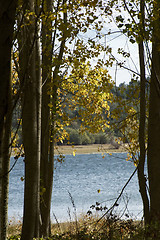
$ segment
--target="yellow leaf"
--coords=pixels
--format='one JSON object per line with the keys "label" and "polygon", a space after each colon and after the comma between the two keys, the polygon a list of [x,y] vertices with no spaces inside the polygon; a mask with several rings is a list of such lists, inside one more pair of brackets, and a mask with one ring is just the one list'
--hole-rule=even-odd
{"label": "yellow leaf", "polygon": [[48,105],[51,109],[53,106],[53,104],[49,103]]}
{"label": "yellow leaf", "polygon": [[76,150],[73,151],[73,156],[77,155],[76,154]]}

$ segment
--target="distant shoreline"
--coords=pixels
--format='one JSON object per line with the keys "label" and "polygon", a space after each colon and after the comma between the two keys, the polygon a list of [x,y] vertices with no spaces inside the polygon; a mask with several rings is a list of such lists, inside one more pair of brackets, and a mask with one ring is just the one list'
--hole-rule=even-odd
{"label": "distant shoreline", "polygon": [[[55,155],[61,154],[64,155],[68,155],[85,154],[96,154],[101,153],[99,154],[112,153],[118,153],[127,152],[127,149],[125,144],[121,145],[119,148],[115,148],[112,144],[92,144],[88,145],[59,145],[55,147]],[[18,151],[18,148],[14,148],[13,147],[11,156],[13,157],[17,154],[15,153],[20,151]]]}
{"label": "distant shoreline", "polygon": [[118,149],[113,146],[110,144],[93,144],[89,145],[76,145],[72,146],[68,145],[62,145],[55,147],[55,154],[74,154],[72,155],[81,154],[89,154],[102,153],[100,154],[107,153],[115,153],[119,152],[119,153],[123,152],[127,152],[125,145],[121,145]]}

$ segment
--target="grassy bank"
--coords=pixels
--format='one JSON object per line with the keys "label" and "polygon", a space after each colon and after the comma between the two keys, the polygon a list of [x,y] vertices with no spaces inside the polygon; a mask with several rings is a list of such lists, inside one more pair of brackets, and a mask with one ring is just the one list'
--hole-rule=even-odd
{"label": "grassy bank", "polygon": [[[73,152],[75,154],[90,154],[101,153],[101,154],[117,152],[127,152],[127,148],[126,148],[125,144],[121,145],[119,148],[115,148],[113,145],[109,144],[91,144],[89,145],[74,145],[76,146],[68,145],[64,145],[56,146],[55,149],[55,154],[60,154],[64,155],[71,154],[72,156]],[[17,148],[13,148],[12,152],[12,156],[14,156],[19,153],[19,149]]]}
{"label": "grassy bank", "polygon": [[[102,219],[99,223],[97,217],[85,216],[80,217],[77,221],[71,222],[60,223],[52,224],[51,228],[52,232],[51,237],[47,239],[50,240],[56,240],[60,239],[67,240],[89,240],[93,239],[98,240],[121,240],[121,239],[125,240],[129,239],[131,240],[135,240],[144,239],[144,235],[143,222],[129,220],[127,221],[117,219],[114,217],[110,217],[112,216]],[[7,239],[20,239],[21,228],[21,224],[11,224],[9,227],[9,238]]]}
{"label": "grassy bank", "polygon": [[61,153],[62,154],[73,154],[74,151],[75,153],[76,154],[86,154],[99,153],[103,153],[110,152],[108,153],[117,152],[126,152],[126,148],[125,145],[121,145],[119,148],[115,148],[113,145],[109,144],[92,144],[90,145],[75,145],[74,147],[72,146],[67,145],[63,146],[57,146],[55,149],[55,154]]}

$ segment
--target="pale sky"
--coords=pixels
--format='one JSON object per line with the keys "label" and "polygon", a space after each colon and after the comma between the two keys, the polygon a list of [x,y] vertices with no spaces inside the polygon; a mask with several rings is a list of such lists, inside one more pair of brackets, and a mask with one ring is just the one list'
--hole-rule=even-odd
{"label": "pale sky", "polygon": [[[138,46],[135,42],[135,44],[130,43],[130,42],[128,38],[121,34],[115,34],[108,36],[107,37],[107,45],[108,43],[111,47],[113,52],[114,57],[119,61],[125,61],[124,67],[125,67],[134,71],[137,73],[139,73],[139,63],[138,50]],[[126,82],[124,83],[129,83],[133,74],[132,72],[122,67],[121,68],[115,64],[114,64],[112,68],[109,71],[114,81],[115,79],[118,86],[121,83]],[[120,54],[117,53],[118,48],[123,48],[125,52],[129,53],[130,55],[130,57],[125,58]]]}
{"label": "pale sky", "polygon": [[[139,73],[139,63],[138,50],[138,46],[135,42],[135,44],[130,43],[128,37],[123,34],[119,32],[116,31],[120,31],[114,27],[114,30],[112,27],[112,29],[107,26],[103,28],[102,37],[99,41],[105,45],[106,46],[110,46],[112,49],[113,56],[115,57],[118,62],[125,61],[125,62],[124,66],[129,69],[132,69],[134,72]],[[122,67],[121,68],[117,65],[115,60],[115,63],[112,68],[109,68],[108,70],[113,80],[116,80],[116,85],[118,85],[121,83],[126,82],[124,83],[129,83],[133,74],[132,72]],[[89,38],[93,39],[96,35],[95,31],[89,31],[84,34],[79,34],[79,37],[87,40]],[[126,58],[124,58],[121,54],[117,54],[118,48],[123,48],[125,52],[130,53],[130,57]],[[113,33],[114,31],[115,33],[108,35],[107,34],[110,28]],[[104,60],[107,56],[103,52],[101,55]]]}
{"label": "pale sky", "polygon": [[[105,16],[103,14],[103,19],[101,15],[99,20],[100,20],[104,21],[102,33],[102,35],[105,35],[99,41],[105,45],[109,45],[112,49],[113,56],[119,61],[117,62],[125,61],[125,62],[124,66],[129,69],[139,74],[139,64],[138,47],[137,43],[132,44],[129,40],[128,37],[121,33],[116,25],[115,18],[118,13],[119,16],[119,12],[113,11],[113,15],[109,16],[104,19]],[[121,83],[126,82],[124,83],[129,83],[133,75],[134,74],[130,71],[121,67],[121,68],[115,63],[112,68],[108,69],[110,74],[111,75],[113,80],[116,80],[116,84],[118,85]],[[80,38],[86,39],[87,41],[87,38],[93,38],[97,35],[96,34],[95,30],[90,30],[85,33],[79,34]],[[126,58],[122,57],[122,55],[117,53],[118,48],[123,48],[125,52],[126,52],[130,53],[130,57]],[[110,30],[115,33],[108,35],[107,34]],[[124,16],[127,18],[127,13],[123,11]],[[104,58],[105,57],[103,53],[102,54],[102,58]]]}

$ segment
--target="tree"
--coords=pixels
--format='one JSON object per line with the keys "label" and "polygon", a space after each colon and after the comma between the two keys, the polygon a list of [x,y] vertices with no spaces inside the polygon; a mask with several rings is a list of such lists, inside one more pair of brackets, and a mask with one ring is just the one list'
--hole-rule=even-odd
{"label": "tree", "polygon": [[[41,151],[40,174],[40,184],[41,198],[40,207],[42,222],[40,233],[41,236],[50,236],[50,211],[51,197],[52,187],[54,162],[53,155],[53,147],[48,147],[53,145],[53,141],[50,141],[51,116],[49,104],[51,100],[50,94],[47,94],[48,90],[48,84],[51,83],[52,67],[52,47],[54,43],[52,45],[52,26],[51,13],[53,12],[52,1],[44,1],[44,11],[45,15],[42,19],[42,85],[43,83],[42,92],[42,113],[41,144]],[[47,188],[51,188],[48,190]]]}
{"label": "tree", "polygon": [[[23,93],[22,102],[22,124],[23,140],[25,155],[25,185],[24,208],[24,213],[22,233],[22,239],[30,239],[39,234],[39,215],[41,215],[40,235],[45,236],[49,236],[50,232],[50,211],[52,190],[54,163],[54,145],[56,141],[56,136],[63,131],[62,122],[67,124],[69,120],[65,113],[63,115],[61,107],[64,101],[62,95],[68,96],[70,90],[77,102],[81,107],[81,117],[85,110],[85,102],[81,100],[79,95],[77,99],[77,88],[79,88],[79,94],[83,94],[88,103],[87,105],[88,115],[93,116],[92,121],[88,121],[89,117],[83,120],[87,129],[87,125],[95,129],[95,120],[98,124],[98,129],[102,129],[106,123],[102,120],[101,113],[105,106],[108,112],[107,100],[109,100],[109,94],[102,94],[102,87],[110,83],[110,78],[106,70],[102,69],[103,62],[99,60],[94,70],[89,65],[86,60],[98,56],[101,50],[107,52],[111,50],[104,48],[93,40],[81,41],[77,38],[79,32],[86,32],[89,26],[94,23],[93,27],[98,31],[102,28],[96,22],[97,18],[93,10],[96,10],[97,4],[95,0],[91,5],[89,1],[78,3],[64,0],[53,3],[50,1],[45,1],[40,5],[37,6],[35,1],[31,0],[29,2],[23,1],[23,5],[20,8],[18,20],[19,26],[18,36],[19,54],[19,75],[21,87]],[[39,38],[38,31],[38,24],[42,20],[42,66],[40,63],[38,42]],[[78,68],[78,75],[75,77],[75,71],[70,74],[72,68]],[[42,108],[40,93],[36,91],[42,86]],[[70,99],[71,105],[71,109],[75,108],[75,101]],[[40,70],[42,67],[42,85],[40,81]],[[89,107],[89,105],[97,101],[96,109],[93,105]],[[42,126],[40,120],[40,113],[42,109]],[[36,10],[39,6],[41,10],[38,14]],[[65,137],[61,134],[60,138],[61,142]],[[39,193],[41,199],[39,213]],[[103,103],[103,108],[101,108],[101,100]],[[39,159],[41,148],[41,161]],[[72,41],[76,41],[73,47]],[[88,51],[85,50],[88,44]],[[73,89],[70,87],[73,83]],[[87,89],[85,94],[84,88]],[[39,174],[39,166],[40,168],[40,177]],[[90,96],[91,100],[87,100]],[[85,13],[82,12],[82,7]],[[84,73],[87,69],[87,74]]]}
{"label": "tree", "polygon": [[[126,1],[122,1],[124,8],[129,15],[125,16],[121,14],[116,17],[116,19],[118,26],[129,38],[132,43],[138,42],[139,47],[140,69],[140,118],[138,119],[139,125],[139,146],[136,150],[141,152],[138,160],[138,169],[139,185],[144,207],[144,215],[146,227],[150,223],[149,235],[157,239],[159,238],[160,214],[159,202],[160,198],[160,167],[159,160],[160,148],[159,144],[160,138],[160,125],[159,112],[160,106],[159,67],[160,63],[159,48],[159,34],[160,26],[159,21],[160,17],[159,12],[159,1],[146,1],[140,0],[138,3],[138,9],[133,1],[128,2]],[[147,68],[148,66],[150,76],[149,79],[150,88],[149,105],[149,117],[148,114],[148,109],[147,94],[145,91],[147,82],[146,75]],[[146,154],[147,149],[147,165],[148,173],[149,191],[147,192],[146,180],[147,180],[144,174],[144,169]],[[152,46],[152,51],[150,52],[149,41]],[[147,142],[147,148],[145,147]],[[131,118],[133,118],[132,114]]]}
{"label": "tree", "polygon": [[144,217],[145,225],[146,227],[149,222],[149,200],[146,187],[146,180],[144,171],[145,167],[146,150],[145,141],[146,135],[145,137],[146,131],[146,76],[145,63],[144,48],[143,44],[144,44],[143,38],[144,40],[145,25],[144,21],[145,17],[145,10],[144,1],[140,0],[140,9],[141,13],[140,24],[141,27],[140,36],[141,39],[139,45],[138,43],[139,48],[139,52],[140,72],[140,110],[139,131],[139,144],[140,152],[138,168],[138,176],[140,192],[142,198],[144,210]]}
{"label": "tree", "polygon": [[1,1],[0,6],[0,30],[1,34],[0,39],[0,52],[1,50],[0,59],[0,87],[1,85],[0,92],[0,240],[5,240],[7,231],[8,209],[8,199],[9,177],[9,173],[10,151],[10,145],[11,123],[12,116],[11,89],[11,53],[13,37],[15,18],[16,5],[17,1],[13,0],[14,1]]}
{"label": "tree", "polygon": [[[67,125],[69,121],[71,121],[65,112],[63,113],[62,106],[70,102],[71,109],[75,108],[73,97],[75,98],[78,104],[79,104],[85,108],[85,104],[80,103],[80,97],[77,98],[77,90],[74,85],[78,86],[82,89],[87,88],[87,83],[85,75],[83,72],[84,77],[79,84],[77,78],[82,79],[82,76],[80,72],[80,68],[83,69],[81,72],[85,71],[85,64],[87,67],[86,59],[92,56],[94,57],[99,55],[100,46],[93,41],[88,42],[89,48],[86,52],[86,43],[77,39],[79,31],[86,32],[90,22],[88,20],[90,14],[93,19],[91,22],[92,23],[97,19],[92,10],[96,8],[97,1],[95,1],[90,5],[86,0],[85,4],[83,1],[79,3],[72,1],[69,2],[64,0],[65,1],[59,1],[52,5],[50,1],[44,1],[44,15],[42,18],[42,77],[43,84],[42,91],[42,128],[41,163],[41,214],[42,218],[41,235],[45,236],[49,236],[50,232],[50,210],[53,180],[54,162],[54,146],[58,135],[58,141],[64,141],[66,134],[63,126]],[[92,92],[95,87],[95,83],[99,82],[102,83],[99,79],[98,71],[95,67],[95,71],[91,70],[88,82],[93,82],[89,90],[90,90],[90,98]],[[71,69],[76,67],[80,73],[76,77],[76,82],[74,79],[74,71],[70,74]],[[108,81],[109,83],[109,77],[105,77],[106,71],[103,72],[100,68],[101,72],[99,75],[104,75],[104,83]],[[100,112],[97,107],[97,114],[94,116],[100,116]],[[94,82],[92,78],[95,77],[96,73],[98,77]],[[81,8],[83,8],[87,16],[81,12]],[[73,98],[68,98],[70,92],[72,94]],[[75,45],[73,49],[72,42],[75,41]],[[82,91],[79,91],[78,95],[82,95]],[[98,121],[102,118],[100,117],[94,120]],[[93,114],[94,108],[89,111]],[[85,99],[89,96],[84,95]],[[95,90],[99,90],[97,86]]]}
{"label": "tree", "polygon": [[159,144],[160,140],[160,117],[159,113],[160,109],[160,81],[159,83],[160,75],[159,69],[160,63],[160,53],[159,49],[160,37],[159,39],[160,24],[159,1],[153,1],[153,20],[152,24],[153,28],[152,35],[152,59],[150,87],[149,110],[148,134],[148,153],[147,155],[149,187],[150,199],[150,219],[153,226],[153,231],[155,231],[155,238],[159,238],[160,234],[159,232],[160,220],[160,207],[158,203],[160,199],[160,165],[159,160],[160,148]]}
{"label": "tree", "polygon": [[22,107],[22,128],[23,142],[25,154],[25,179],[24,202],[24,211],[22,233],[22,239],[26,239],[31,240],[34,236],[39,237],[40,205],[39,197],[40,179],[40,154],[41,132],[41,82],[40,59],[39,43],[38,26],[38,19],[37,6],[35,1],[32,0],[28,1],[23,1],[23,14],[21,20],[24,25],[21,26],[20,32],[21,36],[19,38],[19,56],[20,78],[21,85],[23,90]]}
{"label": "tree", "polygon": [[[60,5],[63,10],[63,18],[62,23],[63,29],[67,29],[67,15],[66,10],[63,9],[65,6],[66,2],[65,0],[61,3],[59,0],[55,9],[55,25],[52,41],[52,25],[51,14],[53,14],[52,2],[48,1],[44,2],[44,6],[45,16],[43,17],[42,38],[42,51],[43,55],[42,60],[42,79],[44,86],[42,92],[42,132],[41,165],[41,187],[42,193],[41,198],[42,198],[40,207],[42,220],[41,233],[42,236],[50,236],[50,213],[52,192],[53,182],[54,160],[54,146],[55,130],[55,126],[57,94],[57,89],[59,84],[58,79],[59,81],[59,70],[61,66],[65,45],[66,38],[67,38],[65,30],[63,30],[62,39],[60,44],[58,56],[55,58],[55,62],[53,74],[52,73],[52,61],[53,53],[55,46],[56,36],[58,29],[59,20],[58,19],[59,9]],[[49,84],[51,88],[52,94],[48,94],[49,88]]]}

